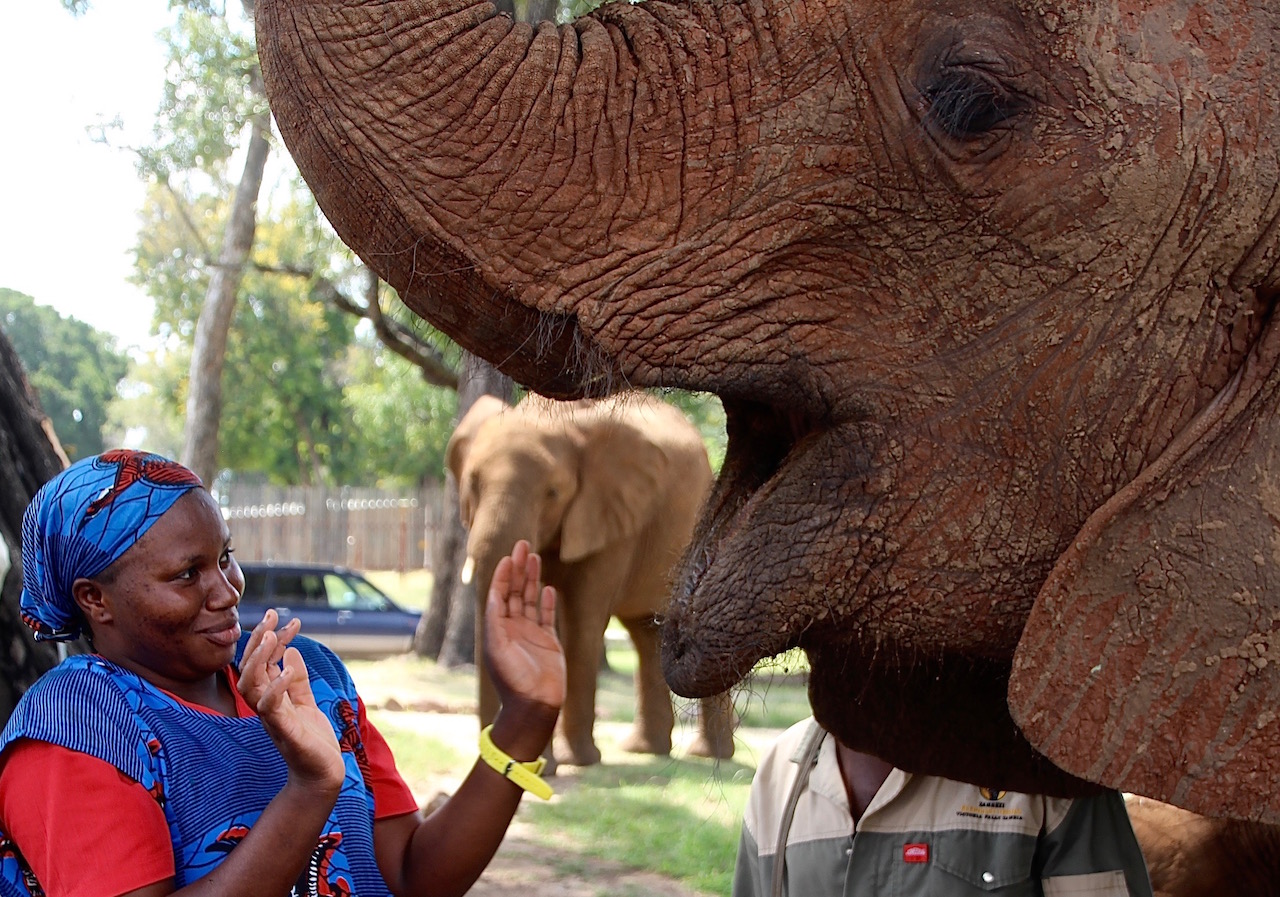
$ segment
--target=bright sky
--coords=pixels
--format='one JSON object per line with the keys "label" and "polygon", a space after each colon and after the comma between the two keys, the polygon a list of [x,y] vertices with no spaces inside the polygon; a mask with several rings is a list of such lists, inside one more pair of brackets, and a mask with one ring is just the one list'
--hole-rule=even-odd
{"label": "bright sky", "polygon": [[166,0],[95,0],[86,14],[72,17],[57,0],[9,0],[0,7],[0,122],[0,173],[0,286],[22,291],[42,303],[116,336],[122,349],[147,344],[153,305],[141,289],[127,282],[144,191],[129,153],[91,142],[86,127],[119,117],[125,128],[112,140],[135,145],[148,141],[163,87],[164,54],[156,33],[170,21]]}

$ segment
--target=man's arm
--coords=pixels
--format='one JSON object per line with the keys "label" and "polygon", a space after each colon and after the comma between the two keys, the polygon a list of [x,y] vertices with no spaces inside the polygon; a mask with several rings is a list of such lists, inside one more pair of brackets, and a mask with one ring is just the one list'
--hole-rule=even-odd
{"label": "man's arm", "polygon": [[1092,797],[1072,800],[1047,799],[1048,816],[1061,816],[1061,822],[1042,834],[1036,850],[1035,866],[1043,885],[1045,897],[1061,894],[1080,893],[1080,887],[1087,884],[1098,888],[1087,892],[1102,897],[1152,897],[1152,890],[1144,858],[1134,833],[1121,794],[1113,791]]}

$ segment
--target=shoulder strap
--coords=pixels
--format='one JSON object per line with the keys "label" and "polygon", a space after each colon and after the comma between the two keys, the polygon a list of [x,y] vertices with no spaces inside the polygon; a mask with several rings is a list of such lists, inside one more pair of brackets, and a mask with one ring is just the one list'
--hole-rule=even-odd
{"label": "shoulder strap", "polygon": [[783,897],[786,847],[789,832],[799,798],[806,788],[812,769],[816,763],[820,748],[826,733],[815,720],[811,720],[808,728],[793,758],[797,764],[797,771],[781,817],[774,860],[771,894],[775,897]]}

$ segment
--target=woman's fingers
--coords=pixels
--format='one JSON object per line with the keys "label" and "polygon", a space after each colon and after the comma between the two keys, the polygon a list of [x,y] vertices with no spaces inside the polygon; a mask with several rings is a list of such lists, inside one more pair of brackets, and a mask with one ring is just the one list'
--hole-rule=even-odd
{"label": "woman's fingers", "polygon": [[273,664],[279,663],[285,655],[285,650],[300,630],[301,622],[297,617],[293,617],[286,624],[276,631],[277,644],[270,661]]}
{"label": "woman's fingers", "polygon": [[274,631],[278,614],[273,609],[269,609],[253,629],[247,642],[242,657],[240,667],[242,674],[246,664],[261,643],[266,633]]}
{"label": "woman's fingers", "polygon": [[283,707],[294,673],[289,667],[279,669],[276,675],[260,690],[254,703],[255,709],[265,724],[269,724]]}
{"label": "woman's fingers", "polygon": [[274,664],[269,662],[276,650],[277,644],[275,631],[268,629],[260,632],[256,629],[239,664],[239,688],[242,694],[249,696],[251,692],[267,683],[273,678]]}
{"label": "woman's fingers", "polygon": [[278,629],[275,628],[278,621],[278,613],[273,609],[269,609],[253,630],[243,652],[239,668],[242,676],[252,667],[264,668],[270,675],[271,669],[280,663],[288,646],[301,629],[301,621],[295,617],[291,619]]}
{"label": "woman's fingers", "polygon": [[529,553],[525,563],[525,574],[522,592],[519,597],[517,612],[536,622],[539,614],[539,602],[541,587],[541,557],[534,553]]}
{"label": "woman's fingers", "polygon": [[505,616],[526,618],[538,622],[540,613],[541,558],[531,550],[528,541],[522,540],[516,542],[510,555],[501,559],[495,569],[489,591],[498,601]]}
{"label": "woman's fingers", "polygon": [[287,691],[289,698],[295,707],[316,705],[305,663],[299,651],[291,646],[284,652],[283,669],[290,673]]}
{"label": "woman's fingers", "polygon": [[555,629],[556,592],[553,586],[545,586],[542,590],[537,620],[540,626],[554,633]]}

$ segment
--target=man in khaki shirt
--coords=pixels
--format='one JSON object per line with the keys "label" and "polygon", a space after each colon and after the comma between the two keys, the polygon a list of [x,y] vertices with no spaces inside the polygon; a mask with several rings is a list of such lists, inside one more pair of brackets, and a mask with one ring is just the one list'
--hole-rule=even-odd
{"label": "man in khaki shirt", "polygon": [[989,789],[934,776],[913,775],[840,744],[810,719],[793,726],[770,747],[758,767],[746,808],[732,897],[960,897],[977,894],[1112,897],[1151,897],[1152,892],[1143,857],[1131,827],[1121,795],[1115,792],[1073,800]]}

